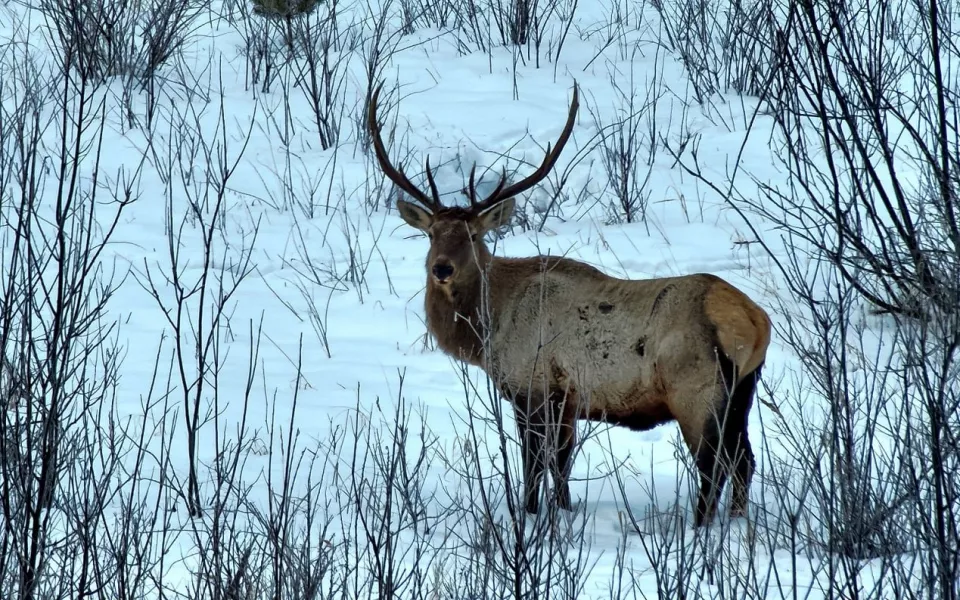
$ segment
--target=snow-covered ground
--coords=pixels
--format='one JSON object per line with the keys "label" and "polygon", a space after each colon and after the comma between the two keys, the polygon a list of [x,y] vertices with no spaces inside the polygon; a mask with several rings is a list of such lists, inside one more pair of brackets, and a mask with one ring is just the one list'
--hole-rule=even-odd
{"label": "snow-covered ground", "polygon": [[[315,494],[314,528],[329,520],[329,530],[307,535],[372,570],[371,541],[359,525],[355,497],[383,495],[371,449],[389,447],[399,403],[411,416],[407,453],[411,465],[424,446],[425,465],[417,472],[421,519],[399,535],[398,545],[429,547],[430,580],[451,579],[475,556],[463,550],[476,533],[480,485],[493,493],[492,513],[507,531],[510,514],[502,494],[500,428],[468,417],[494,414],[484,374],[443,355],[426,336],[423,306],[427,239],[403,223],[392,206],[397,193],[378,170],[363,132],[365,100],[372,84],[366,70],[380,7],[359,1],[340,5],[343,52],[333,94],[340,139],[323,150],[314,115],[294,67],[277,66],[271,85],[252,82],[245,16],[218,18],[225,10],[216,2],[198,17],[177,67],[161,67],[155,107],[142,89],[129,97],[116,77],[93,96],[103,137],[99,166],[97,219],[105,227],[117,210],[110,196],[128,181],[133,192],[99,260],[117,282],[105,309],[121,354],[115,416],[148,433],[148,474],[167,469],[180,480],[167,486],[185,491],[189,463],[183,413],[202,379],[198,456],[201,506],[207,517],[189,518],[186,498],[163,492],[163,513],[171,530],[162,585],[186,586],[203,550],[209,508],[222,496],[212,467],[242,439],[234,490],[242,489],[242,518],[255,520],[283,497],[279,485],[291,456],[299,471],[286,495]],[[722,276],[769,310],[776,328],[787,316],[777,310],[783,298],[774,270],[743,220],[713,191],[683,170],[670,150],[689,153],[695,135],[699,162],[722,182],[733,163],[773,186],[785,179],[772,158],[770,116],[755,116],[756,100],[730,95],[699,105],[680,61],[663,45],[657,11],[636,5],[627,23],[614,24],[612,3],[587,1],[578,4],[569,31],[548,26],[540,62],[502,46],[479,51],[457,33],[420,26],[406,35],[399,30],[399,6],[390,8],[375,78],[386,82],[381,116],[391,155],[421,185],[424,159],[429,156],[446,203],[460,202],[471,164],[491,169],[487,187],[502,167],[523,177],[561,132],[575,81],[582,93],[573,137],[548,180],[517,201],[523,220],[492,243],[498,256],[558,254],[580,259],[618,277],[645,278],[704,272]],[[633,597],[654,597],[663,578],[679,577],[681,547],[697,559],[693,580],[704,596],[736,579],[730,569],[780,573],[768,579],[769,597],[817,597],[815,555],[796,554],[761,531],[781,517],[764,484],[767,458],[782,452],[768,404],[757,401],[749,419],[759,465],[752,492],[751,521],[723,519],[708,533],[693,530],[690,462],[673,423],[644,433],[597,427],[576,458],[571,485],[578,511],[559,517],[560,556],[585,551],[580,592],[562,597],[607,598],[617,586],[633,586]],[[626,224],[604,167],[604,139],[624,117],[635,122],[636,182],[646,203],[643,219]],[[41,63],[52,60],[41,17],[13,3],[0,6],[7,52],[27,52]],[[796,369],[796,359],[775,336],[767,357],[766,377],[774,383]],[[504,410],[502,424],[515,477],[518,459],[512,411]],[[199,375],[197,347],[208,350],[206,373]],[[82,168],[79,185],[92,188],[93,168]],[[638,522],[641,535],[625,515],[624,496]],[[142,483],[137,493],[154,499],[157,489]],[[48,152],[56,151],[57,131],[48,130]],[[458,595],[438,584],[437,598]],[[368,471],[367,488],[351,488]],[[787,252],[772,234],[770,247]],[[414,553],[396,561],[413,566]],[[663,533],[663,521],[679,527]]]}

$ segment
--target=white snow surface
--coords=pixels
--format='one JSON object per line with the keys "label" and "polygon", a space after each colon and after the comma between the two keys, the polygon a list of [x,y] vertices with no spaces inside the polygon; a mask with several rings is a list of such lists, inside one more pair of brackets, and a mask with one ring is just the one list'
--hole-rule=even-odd
{"label": "white snow surface", "polygon": [[[210,466],[244,419],[249,448],[243,452],[241,481],[250,488],[248,500],[265,512],[272,478],[282,475],[283,461],[268,458],[268,447],[285,456],[293,434],[296,455],[318,453],[312,486],[333,500],[345,484],[319,463],[349,458],[330,454],[331,440],[346,435],[346,446],[370,441],[355,432],[358,423],[389,432],[398,402],[413,414],[411,444],[416,446],[420,420],[433,443],[424,488],[437,494],[424,510],[436,513],[448,502],[477,493],[438,456],[458,457],[469,437],[468,404],[483,413],[486,377],[472,366],[465,373],[482,397],[466,392],[460,365],[427,340],[423,305],[428,239],[403,223],[392,206],[397,192],[381,175],[359,132],[368,85],[364,62],[377,7],[359,2],[342,5],[344,23],[353,23],[360,38],[343,79],[340,139],[332,149],[321,149],[313,116],[293,73],[282,72],[266,92],[248,80],[243,31],[226,20],[204,15],[185,49],[186,72],[167,71],[152,131],[146,131],[146,94],[124,99],[120,80],[104,86],[104,140],[99,183],[107,190],[135,172],[146,153],[131,205],[125,209],[100,261],[124,280],[107,304],[122,353],[117,415],[156,433],[166,419],[174,470],[185,479],[187,462],[182,427],[183,390],[172,364],[175,333],[161,306],[173,307],[171,227],[182,280],[190,287],[203,276],[204,236],[185,188],[197,189],[220,168],[201,153],[181,156],[172,182],[162,177],[162,165],[198,137],[223,149],[234,170],[223,196],[223,217],[212,239],[212,295],[248,270],[225,305],[217,379],[207,378],[204,404],[219,412],[220,434],[201,427],[199,463]],[[618,277],[646,278],[705,272],[722,276],[769,310],[775,325],[788,317],[777,312],[778,278],[744,222],[717,193],[684,172],[667,150],[698,134],[700,163],[722,182],[735,161],[764,182],[781,182],[769,144],[773,129],[769,116],[755,116],[756,99],[727,95],[698,106],[680,62],[660,44],[656,11],[640,11],[618,44],[605,43],[610,9],[604,2],[581,2],[558,60],[521,60],[508,48],[460,53],[455,32],[425,29],[402,35],[393,18],[387,25],[393,53],[381,70],[387,101],[380,111],[391,155],[421,185],[425,157],[438,167],[437,182],[447,202],[465,202],[459,193],[474,162],[496,174],[502,166],[528,174],[562,129],[575,81],[582,101],[572,138],[549,179],[517,201],[533,228],[514,226],[493,244],[499,256],[559,254],[582,260]],[[673,423],[643,433],[601,427],[576,457],[571,486],[578,511],[560,518],[569,528],[584,528],[589,566],[579,598],[609,598],[621,545],[640,596],[656,594],[655,576],[642,537],[659,535],[653,524],[640,536],[623,517],[624,501],[612,470],[621,469],[627,501],[642,523],[650,514],[680,514],[683,539],[711,535],[732,554],[742,554],[741,568],[777,561],[781,575],[796,569],[800,596],[818,598],[810,557],[762,542],[746,552],[753,526],[724,515],[714,534],[693,531],[690,461]],[[633,89],[642,108],[638,159],[649,201],[645,223],[612,223],[613,197],[596,143],[599,130],[624,112],[624,91]],[[776,417],[763,402],[756,402],[749,424],[759,464],[751,495],[751,515],[767,512],[763,483],[766,456],[782,451],[769,424]],[[195,559],[195,536],[185,533],[171,545],[166,584],[175,589]],[[463,523],[437,517],[438,570],[456,568],[451,546]],[[769,350],[765,376],[774,381],[796,369],[795,359],[775,336]],[[499,441],[496,429],[478,424],[482,473],[492,474]],[[41,59],[49,54],[40,36],[10,29],[3,37],[30,39],[31,52]],[[351,540],[342,513],[326,538],[332,544],[365,542]],[[174,526],[195,529],[182,501],[167,507]],[[511,458],[518,459],[512,410],[503,411]],[[566,176],[562,201],[538,227],[562,175]],[[771,597],[791,596],[793,584],[771,581]],[[761,221],[753,223],[778,252],[786,252]],[[211,498],[212,474],[201,473],[201,498]],[[194,327],[201,299],[196,295],[187,300]],[[27,9],[6,5],[0,11],[23,18]],[[292,493],[307,489],[306,466]],[[198,209],[211,219],[215,196]],[[704,574],[701,594],[717,584]],[[159,299],[148,293],[148,278],[158,287]],[[116,209],[104,201],[103,223]],[[163,435],[154,433],[150,444],[161,448]],[[188,326],[180,341],[193,348]],[[493,514],[508,517],[502,501]],[[254,376],[247,378],[255,345]]]}

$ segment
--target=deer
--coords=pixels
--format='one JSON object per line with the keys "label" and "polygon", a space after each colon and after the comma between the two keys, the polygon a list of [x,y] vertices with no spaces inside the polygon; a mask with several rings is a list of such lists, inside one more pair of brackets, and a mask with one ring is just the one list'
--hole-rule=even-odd
{"label": "deer", "polygon": [[424,307],[427,329],[441,351],[454,358],[483,369],[514,410],[521,448],[524,509],[529,513],[539,513],[544,471],[552,476],[555,506],[573,511],[569,483],[578,420],[599,421],[641,432],[675,420],[699,472],[699,492],[694,516],[695,528],[712,522],[727,478],[732,476],[731,517],[746,516],[750,483],[756,465],[747,430],[748,418],[771,338],[771,321],[767,313],[743,292],[718,276],[706,273],[638,280],[614,278],[583,262],[553,254],[519,258],[493,256],[484,235],[507,224],[515,209],[515,197],[539,184],[553,168],[570,137],[579,106],[576,82],[566,122],[552,150],[548,143],[542,163],[532,174],[510,185],[504,172],[493,192],[478,200],[473,165],[464,193],[469,197],[470,207],[443,205],[427,156],[425,166],[429,192],[420,189],[391,162],[382,138],[377,112],[382,83],[371,97],[368,108],[368,125],[375,157],[383,174],[411,199],[397,199],[395,206],[402,220],[429,237]]}

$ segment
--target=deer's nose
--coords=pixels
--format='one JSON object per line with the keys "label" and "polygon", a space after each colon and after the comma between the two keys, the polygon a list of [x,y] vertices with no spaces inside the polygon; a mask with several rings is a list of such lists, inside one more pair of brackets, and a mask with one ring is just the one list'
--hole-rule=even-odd
{"label": "deer's nose", "polygon": [[454,272],[454,268],[451,264],[443,262],[437,262],[432,268],[432,272],[439,282],[443,283],[452,276]]}

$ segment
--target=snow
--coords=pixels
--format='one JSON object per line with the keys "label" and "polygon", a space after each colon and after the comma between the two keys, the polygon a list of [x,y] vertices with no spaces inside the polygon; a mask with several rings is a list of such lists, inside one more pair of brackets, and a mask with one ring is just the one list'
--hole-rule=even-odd
{"label": "snow", "polygon": [[[430,459],[422,483],[442,565],[456,537],[468,535],[466,523],[439,513],[453,499],[476,501],[476,485],[487,485],[501,501],[494,514],[508,517],[493,466],[499,455],[499,432],[488,424],[477,425],[476,440],[469,433],[468,409],[489,414],[484,373],[461,366],[426,339],[423,308],[427,238],[405,225],[391,207],[396,192],[386,184],[357,134],[367,83],[364,66],[369,4],[342,4],[343,20],[363,33],[342,82],[341,138],[333,148],[321,150],[312,113],[302,93],[283,72],[267,92],[248,82],[242,26],[204,17],[185,50],[186,73],[166,71],[152,132],[145,131],[147,100],[142,92],[129,100],[137,127],[128,127],[122,81],[106,85],[101,187],[116,190],[119,181],[134,181],[134,202],[125,208],[100,261],[122,281],[107,303],[122,353],[116,415],[149,430],[167,424],[147,441],[156,450],[168,444],[173,471],[185,482],[187,470],[183,418],[183,385],[174,362],[175,270],[185,291],[201,283],[210,260],[208,296],[186,295],[185,379],[196,384],[196,338],[216,334],[219,368],[204,376],[203,410],[219,411],[217,436],[211,424],[200,429],[199,462],[210,467],[244,420],[248,438],[240,477],[250,505],[266,512],[270,477],[281,478],[284,466],[277,456],[315,456],[293,483],[295,493],[307,491],[307,471],[335,521],[327,539],[336,544],[364,544],[351,538],[352,521],[342,496],[349,452],[334,452],[391,435],[398,402],[413,416],[411,448],[429,445]],[[485,185],[503,168],[528,173],[564,123],[574,81],[583,97],[572,139],[548,181],[517,203],[535,228],[514,227],[494,243],[498,256],[563,255],[582,260],[618,277],[645,278],[709,271],[749,293],[776,321],[777,276],[745,225],[718,194],[684,172],[667,150],[697,135],[701,163],[721,178],[738,159],[753,176],[775,185],[785,177],[772,166],[769,116],[754,117],[756,100],[718,96],[710,106],[697,106],[681,63],[657,45],[657,15],[650,8],[622,44],[642,40],[633,54],[606,44],[602,27],[613,8],[582,1],[558,61],[521,61],[507,48],[460,54],[455,32],[424,28],[391,38],[397,50],[381,69],[389,102],[380,109],[392,155],[420,185],[424,159],[429,155],[446,202],[463,202],[460,190],[473,163],[491,170]],[[644,433],[596,426],[576,458],[571,485],[578,512],[560,518],[569,529],[585,529],[588,572],[580,598],[609,598],[622,551],[640,598],[656,594],[658,576],[644,547],[661,535],[656,519],[681,519],[674,549],[697,543],[722,547],[742,570],[753,560],[762,572],[775,562],[779,573],[800,586],[816,586],[816,559],[761,541],[747,554],[750,526],[724,515],[713,533],[694,532],[689,458],[672,423]],[[613,223],[596,135],[621,114],[623,82],[631,81],[641,109],[641,173],[650,165],[646,223]],[[176,589],[199,558],[185,501],[169,496],[168,518],[185,531],[171,544],[166,584]],[[752,491],[752,514],[767,513],[763,466],[770,452],[780,452],[768,407],[758,401],[749,420],[760,466]],[[768,354],[766,374],[774,379],[794,368],[795,359],[775,337]],[[217,151],[232,169],[219,213],[205,183],[218,177]],[[464,456],[467,442],[481,444],[476,465],[448,467],[440,457]],[[644,534],[638,536],[624,516],[623,497],[613,472],[617,469]],[[567,174],[565,201],[543,222],[561,173]],[[201,475],[201,497],[208,503],[217,493],[208,467]],[[210,329],[217,295],[229,292],[218,327]],[[463,471],[472,467],[490,477],[467,488]],[[513,412],[503,405],[504,434],[514,436]],[[101,223],[117,210],[106,201],[96,209]],[[215,148],[213,165],[203,151],[204,143]],[[704,594],[717,583],[698,578]],[[23,16],[24,8],[7,6],[0,10]],[[32,50],[42,57],[49,51],[38,41]],[[212,238],[204,226],[216,218]],[[515,442],[507,450],[516,464]]]}

